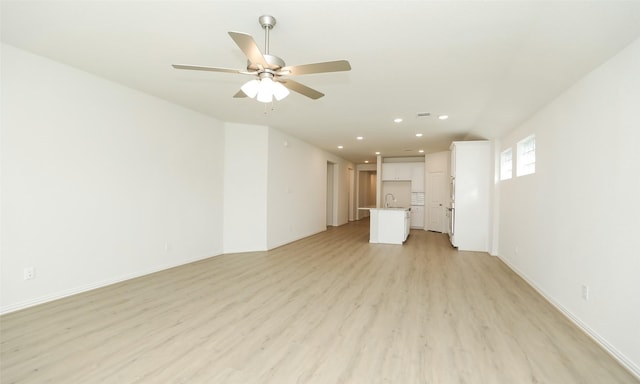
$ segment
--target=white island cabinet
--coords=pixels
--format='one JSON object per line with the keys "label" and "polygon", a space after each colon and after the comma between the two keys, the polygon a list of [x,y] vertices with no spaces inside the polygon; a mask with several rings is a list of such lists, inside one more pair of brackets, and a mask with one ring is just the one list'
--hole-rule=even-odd
{"label": "white island cabinet", "polygon": [[402,244],[407,238],[409,234],[411,217],[410,212],[410,208],[370,208],[370,243]]}

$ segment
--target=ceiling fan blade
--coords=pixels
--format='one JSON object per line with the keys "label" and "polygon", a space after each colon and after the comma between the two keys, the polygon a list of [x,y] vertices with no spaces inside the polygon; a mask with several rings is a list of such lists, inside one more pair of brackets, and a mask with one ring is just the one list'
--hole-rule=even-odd
{"label": "ceiling fan blade", "polygon": [[231,32],[227,32],[234,41],[243,52],[250,62],[250,63],[259,65],[263,68],[267,68],[269,67],[262,53],[258,47],[255,41],[251,35],[245,33],[229,31]]}
{"label": "ceiling fan blade", "polygon": [[248,96],[241,90],[240,90],[235,94],[234,94],[233,98],[244,98]]}
{"label": "ceiling fan blade", "polygon": [[283,74],[298,75],[332,72],[347,71],[351,70],[350,63],[346,60],[340,60],[338,61],[324,62],[318,63],[308,64],[293,66],[287,66],[282,68],[279,72]]}
{"label": "ceiling fan blade", "polygon": [[237,69],[221,68],[204,66],[190,65],[176,64],[172,64],[172,67],[176,69],[193,70],[210,71],[215,72],[238,73],[243,73],[245,72]]}
{"label": "ceiling fan blade", "polygon": [[320,92],[293,80],[289,79],[279,79],[278,81],[282,83],[285,87],[291,90],[301,94],[315,100],[320,98],[324,96],[324,94]]}

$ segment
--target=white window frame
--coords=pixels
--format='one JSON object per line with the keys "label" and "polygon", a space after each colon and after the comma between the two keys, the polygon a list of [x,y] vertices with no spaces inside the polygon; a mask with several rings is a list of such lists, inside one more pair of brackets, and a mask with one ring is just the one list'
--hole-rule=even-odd
{"label": "white window frame", "polygon": [[517,143],[517,149],[516,176],[522,176],[532,174],[534,174],[536,170],[536,139],[534,134],[532,134],[523,139]]}
{"label": "white window frame", "polygon": [[500,157],[500,181],[511,179],[513,176],[513,151],[511,147],[501,152]]}

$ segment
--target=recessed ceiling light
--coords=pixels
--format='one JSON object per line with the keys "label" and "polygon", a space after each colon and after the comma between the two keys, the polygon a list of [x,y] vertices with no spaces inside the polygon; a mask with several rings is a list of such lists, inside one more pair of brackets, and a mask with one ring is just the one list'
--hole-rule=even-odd
{"label": "recessed ceiling light", "polygon": [[446,115],[442,115],[438,116],[438,119],[443,120],[449,119],[447,118],[450,116]]}
{"label": "recessed ceiling light", "polygon": [[361,136],[356,137],[357,140],[361,140],[365,139]]}
{"label": "recessed ceiling light", "polygon": [[365,160],[364,163],[369,163],[369,161],[367,160]]}
{"label": "recessed ceiling light", "polygon": [[400,123],[404,120],[401,118],[395,118],[393,121],[396,123]]}
{"label": "recessed ceiling light", "polygon": [[376,155],[380,155],[380,152],[375,152]]}
{"label": "recessed ceiling light", "polygon": [[338,149],[342,149],[345,148],[341,145],[338,145],[337,147]]}
{"label": "recessed ceiling light", "polygon": [[420,149],[419,152],[420,153],[424,153],[424,150]]}
{"label": "recessed ceiling light", "polygon": [[421,137],[424,135],[421,133],[416,133],[415,136],[417,137]]}

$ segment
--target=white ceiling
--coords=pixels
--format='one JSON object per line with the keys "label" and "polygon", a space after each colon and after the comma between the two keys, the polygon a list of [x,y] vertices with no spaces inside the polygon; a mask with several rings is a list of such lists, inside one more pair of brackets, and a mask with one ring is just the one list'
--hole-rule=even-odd
{"label": "white ceiling", "polygon": [[[499,137],[522,122],[566,88],[640,36],[640,1],[439,1],[105,1],[2,1],[2,41],[226,121],[269,125],[357,163],[375,159],[375,150],[387,156],[414,156],[420,148],[429,153],[447,149],[453,139]],[[327,94],[316,101],[294,93],[265,114],[265,105],[250,99],[231,98],[250,77],[234,74],[174,70],[171,63],[243,68],[247,61],[226,31],[239,31],[251,34],[262,48],[265,37],[257,19],[262,13],[275,16],[278,22],[271,34],[270,53],[282,58],[290,65],[345,59],[351,62],[352,71],[299,76],[294,79]],[[442,113],[451,116],[444,122],[434,117]],[[421,112],[430,112],[433,117],[415,118]],[[393,124],[394,117],[405,118],[402,124]]]}

